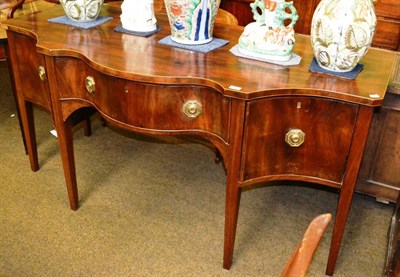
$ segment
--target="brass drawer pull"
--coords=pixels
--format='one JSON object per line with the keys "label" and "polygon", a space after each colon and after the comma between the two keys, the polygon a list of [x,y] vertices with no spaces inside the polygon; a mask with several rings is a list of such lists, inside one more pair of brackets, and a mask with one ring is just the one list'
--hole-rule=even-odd
{"label": "brass drawer pull", "polygon": [[46,75],[45,68],[43,66],[39,66],[38,69],[38,74],[39,76],[42,81],[46,81]]}
{"label": "brass drawer pull", "polygon": [[286,133],[285,140],[291,147],[299,147],[304,142],[305,138],[305,134],[302,130],[298,129],[291,129],[290,131]]}
{"label": "brass drawer pull", "polygon": [[95,88],[95,82],[93,77],[91,76],[87,76],[85,80],[85,84],[86,88],[89,93],[94,94],[96,89]]}
{"label": "brass drawer pull", "polygon": [[198,101],[194,100],[187,100],[183,105],[183,112],[187,117],[194,118],[198,117],[201,114],[202,110],[202,106]]}

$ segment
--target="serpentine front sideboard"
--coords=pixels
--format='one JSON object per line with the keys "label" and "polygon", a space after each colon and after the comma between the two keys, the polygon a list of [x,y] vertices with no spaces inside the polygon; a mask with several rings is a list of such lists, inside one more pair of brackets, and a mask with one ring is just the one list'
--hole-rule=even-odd
{"label": "serpentine front sideboard", "polygon": [[[10,55],[24,130],[28,137],[34,135],[32,121],[26,107],[32,103],[51,106],[58,137],[70,205],[73,210],[78,209],[78,194],[74,160],[72,123],[77,114],[86,109],[95,109],[111,124],[128,130],[156,135],[190,135],[204,137],[217,147],[225,163],[227,175],[226,194],[226,207],[223,266],[227,269],[231,267],[241,191],[243,187],[273,180],[303,181],[335,188],[340,192],[326,274],[333,274],[349,211],[359,168],[374,109],[380,106],[386,90],[394,58],[394,53],[371,48],[363,61],[364,69],[354,81],[310,72],[308,69],[313,57],[309,36],[297,35],[294,52],[303,57],[300,65],[287,67],[236,57],[229,51],[237,42],[244,28],[221,25],[215,25],[214,36],[231,41],[228,45],[208,53],[185,50],[160,44],[159,40],[171,34],[165,13],[156,15],[161,31],[149,37],[134,36],[113,31],[120,23],[120,8],[103,6],[102,15],[114,17],[111,21],[88,30],[65,25],[49,23],[48,19],[65,14],[60,6],[45,11],[3,22],[2,27],[6,29],[10,47]],[[31,85],[32,80],[45,86],[37,91]]]}

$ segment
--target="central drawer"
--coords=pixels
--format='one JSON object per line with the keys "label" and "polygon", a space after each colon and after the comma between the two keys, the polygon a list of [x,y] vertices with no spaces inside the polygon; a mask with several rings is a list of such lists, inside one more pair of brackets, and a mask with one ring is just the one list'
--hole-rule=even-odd
{"label": "central drawer", "polygon": [[278,98],[250,101],[247,106],[246,121],[245,126],[241,177],[241,181],[246,181],[258,178],[281,179],[298,179],[306,177],[315,180],[326,180],[330,182],[341,183],[351,143],[358,109],[358,105],[314,97],[282,97]]}
{"label": "central drawer", "polygon": [[189,130],[210,132],[227,141],[230,109],[230,100],[217,91],[206,87],[192,85],[162,85],[136,82],[119,78],[102,73],[94,69],[79,59],[69,58],[61,58],[55,60],[57,79],[59,90],[59,96],[62,103],[67,105],[71,100],[71,106],[78,101],[88,102],[103,114],[111,119],[130,126],[147,129],[169,131],[178,131]]}

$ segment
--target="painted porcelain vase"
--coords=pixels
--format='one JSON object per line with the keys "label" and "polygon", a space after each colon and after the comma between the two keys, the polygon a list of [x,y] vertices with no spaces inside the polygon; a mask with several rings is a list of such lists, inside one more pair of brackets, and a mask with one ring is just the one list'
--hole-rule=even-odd
{"label": "painted porcelain vase", "polygon": [[81,22],[87,22],[96,20],[100,12],[101,8],[103,4],[103,0],[60,0],[61,3],[68,18],[74,21]]}
{"label": "painted porcelain vase", "polygon": [[315,57],[320,67],[330,71],[343,72],[352,71],[365,55],[370,46],[375,32],[376,22],[375,10],[373,5],[372,0],[322,0],[315,10],[312,21],[311,32],[311,41]]}
{"label": "painted porcelain vase", "polygon": [[[284,0],[255,0],[255,2],[249,5],[252,7],[253,16],[256,21],[247,25],[243,33],[239,39],[239,51],[244,54],[255,57],[277,61],[286,61],[290,59],[295,40],[293,27],[298,19],[298,14],[292,2],[288,2]],[[289,24],[285,24],[288,20]]]}
{"label": "painted porcelain vase", "polygon": [[171,39],[178,43],[193,45],[207,43],[211,41],[213,37],[212,37],[215,19],[218,11],[221,0],[164,0],[171,29]]}

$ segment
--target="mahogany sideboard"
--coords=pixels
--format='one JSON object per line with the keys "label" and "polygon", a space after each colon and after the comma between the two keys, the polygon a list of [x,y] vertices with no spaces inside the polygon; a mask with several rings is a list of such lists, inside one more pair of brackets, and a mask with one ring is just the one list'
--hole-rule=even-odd
{"label": "mahogany sideboard", "polygon": [[[375,111],[366,149],[361,167],[360,173],[356,187],[356,191],[378,198],[381,201],[390,201],[395,202],[400,191],[400,128],[398,123],[400,119],[400,53],[398,53],[397,64],[392,72],[393,86],[386,95],[384,103],[381,109]],[[375,0],[374,4],[377,17],[377,27],[372,46],[396,51],[400,51],[400,2],[397,0]],[[310,34],[312,18],[315,10],[321,0],[292,0],[296,8],[299,15],[299,19],[295,26],[296,33],[305,34]],[[239,24],[244,26],[253,21],[254,21],[250,6],[253,0],[221,0],[221,7],[235,15],[238,19]]]}
{"label": "mahogany sideboard", "polygon": [[[237,221],[242,188],[273,180],[303,181],[337,189],[339,197],[326,273],[333,275],[351,203],[359,168],[374,110],[382,104],[395,54],[372,48],[363,60],[364,69],[354,81],[310,72],[308,68],[313,58],[309,36],[297,35],[294,51],[303,58],[298,66],[287,67],[236,57],[229,51],[236,43],[244,28],[239,26],[215,25],[214,36],[230,41],[228,45],[207,53],[185,50],[160,44],[159,40],[171,34],[166,14],[156,14],[159,25],[164,26],[161,31],[149,37],[134,36],[113,31],[120,23],[120,9],[116,7],[103,7],[101,15],[114,17],[111,21],[87,30],[60,24],[49,23],[48,19],[63,15],[62,7],[55,7],[45,11],[5,21],[2,25],[7,31],[12,69],[14,73],[21,117],[28,144],[32,142],[34,134],[31,115],[28,109],[32,103],[50,106],[58,136],[60,151],[71,209],[77,210],[79,202],[74,160],[72,123],[80,111],[94,109],[111,124],[124,129],[156,135],[187,135],[203,137],[216,146],[225,162],[227,178],[223,268],[229,269],[232,264]],[[33,82],[43,88],[36,91]]]}

